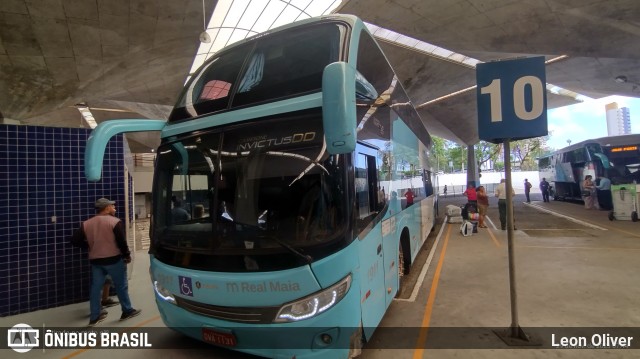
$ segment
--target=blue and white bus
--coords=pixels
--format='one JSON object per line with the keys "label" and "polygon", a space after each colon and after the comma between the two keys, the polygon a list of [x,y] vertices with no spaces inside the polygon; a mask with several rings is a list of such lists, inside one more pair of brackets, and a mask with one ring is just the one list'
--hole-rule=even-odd
{"label": "blue and white bus", "polygon": [[[188,81],[168,120],[121,120],[102,122],[91,135],[85,156],[87,179],[99,180],[106,143],[115,134],[139,131],[161,131],[161,144],[157,151],[153,189],[150,272],[160,315],[167,326],[196,339],[248,353],[271,357],[344,357],[356,355],[372,335],[400,287],[401,278],[410,268],[434,224],[436,200],[429,151],[432,139],[381,50],[362,22],[354,16],[333,15],[297,22],[229,46],[208,60]],[[407,170],[421,178],[414,204],[408,207],[402,199]]]}

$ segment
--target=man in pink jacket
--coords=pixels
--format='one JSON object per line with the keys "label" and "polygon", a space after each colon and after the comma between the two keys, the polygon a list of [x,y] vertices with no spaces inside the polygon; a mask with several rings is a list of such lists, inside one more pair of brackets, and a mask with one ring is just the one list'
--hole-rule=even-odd
{"label": "man in pink jacket", "polygon": [[125,228],[121,221],[116,216],[115,202],[102,197],[95,202],[97,214],[81,225],[89,247],[89,259],[91,266],[90,317],[89,326],[93,326],[107,318],[107,311],[101,310],[102,287],[107,274],[111,276],[122,310],[121,320],[129,319],[140,314],[141,310],[137,310],[132,307],[128,292],[128,285],[126,275],[126,264],[131,262],[130,252],[126,240]]}

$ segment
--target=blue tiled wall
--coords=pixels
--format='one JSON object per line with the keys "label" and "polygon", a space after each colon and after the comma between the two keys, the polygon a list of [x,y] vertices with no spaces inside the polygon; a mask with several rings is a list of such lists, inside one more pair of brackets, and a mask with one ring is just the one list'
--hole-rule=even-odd
{"label": "blue tiled wall", "polygon": [[108,145],[105,155],[102,181],[89,183],[84,176],[84,151],[90,130],[86,129],[54,128],[29,126],[0,125],[0,316],[6,316],[88,300],[89,280],[89,267],[86,251],[72,247],[68,239],[76,227],[95,213],[94,202],[98,197],[106,197],[116,201],[117,213],[124,221],[125,207],[125,183],[122,135],[113,138]]}

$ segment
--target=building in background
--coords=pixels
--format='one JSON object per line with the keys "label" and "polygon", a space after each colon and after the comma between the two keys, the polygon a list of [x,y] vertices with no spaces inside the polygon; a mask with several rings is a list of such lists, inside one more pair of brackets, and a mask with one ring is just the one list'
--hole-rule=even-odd
{"label": "building in background", "polygon": [[618,103],[614,102],[605,106],[606,112],[607,132],[608,136],[615,136],[620,135],[631,134],[630,115],[629,107],[618,108]]}

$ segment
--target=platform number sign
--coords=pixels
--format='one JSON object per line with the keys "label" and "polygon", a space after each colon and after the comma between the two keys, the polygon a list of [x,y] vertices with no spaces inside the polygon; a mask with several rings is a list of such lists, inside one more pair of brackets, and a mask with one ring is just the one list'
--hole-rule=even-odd
{"label": "platform number sign", "polygon": [[479,138],[488,142],[499,143],[506,139],[514,140],[544,136],[548,134],[547,122],[546,81],[544,57],[534,57],[522,59],[499,61],[478,64],[476,68],[477,89],[478,128]]}

